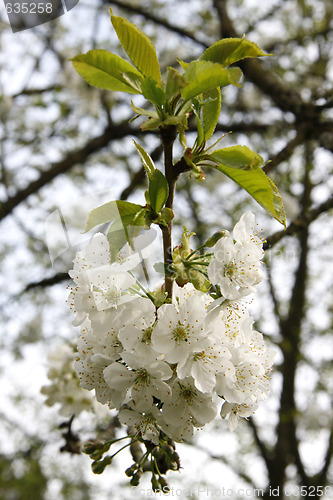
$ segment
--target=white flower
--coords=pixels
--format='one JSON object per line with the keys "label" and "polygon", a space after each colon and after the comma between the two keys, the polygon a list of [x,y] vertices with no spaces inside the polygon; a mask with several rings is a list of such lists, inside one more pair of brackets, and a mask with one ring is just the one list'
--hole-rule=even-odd
{"label": "white flower", "polygon": [[142,261],[150,256],[151,252],[151,246],[153,242],[156,237],[156,231],[152,228],[148,229],[150,230],[145,230],[135,238],[131,240],[131,246],[127,243],[120,249],[117,255],[116,259],[116,263],[119,267],[119,271],[127,271],[134,268],[139,265]]}
{"label": "white flower", "polygon": [[45,402],[49,407],[55,404],[60,404],[59,414],[65,417],[69,417],[75,414],[77,415],[84,410],[92,411],[93,407],[93,400],[90,394],[86,391],[80,388],[78,378],[75,377],[73,366],[74,358],[74,352],[72,347],[67,344],[60,344],[53,349],[48,355],[48,359],[50,366],[48,373],[48,377],[51,381],[51,385],[46,385],[41,388],[41,393],[48,397]]}
{"label": "white flower", "polygon": [[261,334],[252,329],[253,319],[250,317],[242,321],[243,333],[243,343],[237,342],[234,346],[228,345],[232,356],[231,361],[235,368],[235,376],[234,380],[221,376],[219,373],[216,378],[216,385],[215,389],[217,393],[230,403],[234,403],[239,405],[244,404],[250,405],[266,398],[269,387],[269,377],[275,354],[274,350],[266,345]]}
{"label": "white flower", "polygon": [[173,287],[173,304],[177,307],[181,306],[191,297],[195,296],[201,299],[201,300],[206,307],[214,300],[207,294],[196,289],[192,283],[188,283],[182,287],[178,286],[176,282],[174,282]]}
{"label": "white flower", "polygon": [[104,378],[110,388],[121,392],[125,395],[127,392],[134,402],[142,401],[150,406],[154,397],[162,401],[169,399],[171,392],[169,385],[164,381],[170,379],[172,375],[172,371],[168,364],[162,361],[156,360],[150,363],[136,355],[124,351],[121,358],[125,361],[126,366],[119,362],[115,362],[108,366],[104,371]]}
{"label": "white flower", "polygon": [[93,409],[93,400],[90,394],[79,387],[78,380],[76,379],[65,380],[59,381],[55,384],[48,385],[41,387],[41,393],[48,397],[45,402],[46,405],[51,406],[58,403],[60,404],[59,414],[64,417],[70,417],[74,414],[77,415],[85,410],[90,411]]}
{"label": "white flower", "polygon": [[226,402],[222,405],[221,413],[221,417],[224,418],[228,417],[228,426],[231,433],[238,425],[239,418],[247,418],[253,415],[255,411],[258,407],[258,403],[253,403],[248,405],[246,404],[239,405],[237,404],[233,404]]}
{"label": "white flower", "polygon": [[114,308],[126,302],[133,300],[133,295],[128,294],[128,289],[135,284],[136,281],[134,277],[126,272],[115,272],[115,266],[112,264],[105,266],[101,266],[87,271],[90,288],[93,294],[94,300],[98,311]]}
{"label": "white flower", "polygon": [[236,242],[244,247],[251,246],[252,248],[252,253],[256,253],[257,260],[260,260],[263,256],[264,252],[262,246],[263,241],[259,238],[255,232],[255,215],[250,211],[246,211],[241,217],[238,223],[234,226],[233,231],[233,236]]}
{"label": "white flower", "polygon": [[194,348],[197,342],[208,336],[205,330],[205,321],[207,313],[205,305],[199,295],[193,295],[184,300],[178,309],[174,304],[163,304],[158,310],[158,321],[152,333],[151,339],[153,348],[159,353],[165,354],[165,360],[172,364],[185,359],[191,352],[194,352]]}
{"label": "white flower", "polygon": [[245,403],[253,403],[257,398],[257,392],[261,379],[265,374],[264,369],[260,362],[253,359],[248,359],[244,356],[238,365],[233,358],[235,369],[235,376],[236,380],[231,385],[229,380],[221,376],[217,376],[216,391],[228,401],[240,404]]}
{"label": "white flower", "polygon": [[[224,340],[233,346],[237,347],[246,341],[245,331],[248,327],[252,327],[253,320],[249,315],[246,305],[245,299],[237,301],[224,300],[222,304],[218,304],[220,299],[215,301],[216,307],[211,309],[209,316],[216,320],[218,318],[224,325]],[[213,302],[212,306],[214,306]]]}
{"label": "white flower", "polygon": [[253,233],[254,215],[250,212],[246,212],[235,226],[234,231],[234,236],[235,240],[228,234],[221,238],[215,246],[214,252],[214,256],[208,267],[208,276],[212,283],[219,285],[223,296],[228,299],[238,299],[255,291],[255,286],[261,282],[264,276],[263,272],[260,268],[260,260],[263,254],[262,247],[262,241]]}
{"label": "white flower", "polygon": [[111,263],[110,254],[110,248],[106,236],[101,233],[97,233],[93,237],[89,245],[83,250],[78,252],[73,262],[74,263],[73,270],[68,272],[77,285],[71,291],[68,300],[71,310],[76,314],[76,318],[73,323],[76,327],[81,324],[88,318],[93,319],[99,311],[115,308],[124,303],[133,300],[134,296],[128,293],[128,289],[136,283],[135,278],[126,271],[139,263],[136,255],[132,256],[121,264],[116,262]]}
{"label": "white flower", "polygon": [[207,423],[211,422],[215,417],[217,413],[217,404],[213,395],[209,393],[202,393],[194,386],[193,379],[190,377],[183,380],[175,380],[172,386],[172,396],[170,400],[164,403],[162,413],[166,424],[161,426],[169,436],[178,441],[192,438],[194,430],[193,427],[202,427]]}
{"label": "white flower", "polygon": [[154,325],[156,321],[156,310],[154,305],[150,299],[146,298],[138,298],[130,305],[136,312],[134,318],[129,318],[119,334],[119,338],[125,350],[132,352],[136,352],[145,350],[148,356],[151,354],[151,337]]}
{"label": "white flower", "polygon": [[51,380],[58,378],[71,372],[72,370],[74,355],[73,348],[68,344],[63,343],[57,345],[49,352],[47,357],[49,365],[48,378]]}
{"label": "white flower", "polygon": [[208,338],[198,342],[189,356],[178,363],[177,370],[177,374],[180,380],[191,375],[194,380],[195,387],[202,392],[212,392],[216,384],[216,375],[222,372],[227,373],[229,377],[233,377],[235,372],[234,366],[230,361],[231,355],[228,349],[223,342],[224,338],[224,324],[220,321],[213,324],[218,331],[211,334]]}
{"label": "white flower", "polygon": [[91,328],[87,320],[82,331],[82,334],[77,343],[78,355],[74,363],[74,368],[81,385],[84,389],[91,390],[95,389],[96,399],[103,404],[107,403],[112,398],[112,392],[106,383],[103,376],[103,371],[114,359],[119,359],[122,349],[117,338],[112,331],[107,333],[108,339],[108,346],[105,345],[105,334],[95,334]]}
{"label": "white flower", "polygon": [[133,427],[135,431],[141,435],[143,439],[150,441],[157,445],[159,444],[159,439],[160,431],[159,422],[161,419],[161,413],[156,406],[150,405],[152,406],[145,406],[141,411],[139,406],[139,408],[127,409],[121,409],[118,416],[120,423]]}

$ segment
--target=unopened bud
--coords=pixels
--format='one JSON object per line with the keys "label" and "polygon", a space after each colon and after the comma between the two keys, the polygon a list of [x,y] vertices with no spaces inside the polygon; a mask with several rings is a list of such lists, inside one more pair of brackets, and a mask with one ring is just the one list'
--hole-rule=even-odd
{"label": "unopened bud", "polygon": [[163,493],[168,493],[170,490],[170,488],[165,478],[161,476],[160,475],[159,480]]}
{"label": "unopened bud", "polygon": [[90,455],[91,459],[96,461],[101,459],[104,453],[103,450],[95,450],[94,452],[90,453]]}
{"label": "unopened bud", "polygon": [[160,447],[156,447],[153,451],[152,454],[158,461],[164,454]]}
{"label": "unopened bud", "polygon": [[93,474],[99,474],[103,473],[105,468],[112,463],[112,459],[111,456],[107,456],[101,461],[94,461],[91,466]]}
{"label": "unopened bud", "polygon": [[206,242],[201,246],[206,247],[213,247],[222,237],[227,236],[229,235],[228,231],[224,230],[223,231],[219,231],[214,233],[211,237],[206,240]]}
{"label": "unopened bud", "polygon": [[138,486],[140,482],[141,477],[143,472],[140,468],[133,476],[130,482],[131,485],[134,486]]}
{"label": "unopened bud", "polygon": [[172,456],[174,452],[174,448],[170,445],[169,444],[165,446],[164,445],[164,449],[165,453],[169,456]]}
{"label": "unopened bud", "polygon": [[102,441],[97,441],[99,442],[89,442],[85,443],[85,444],[82,451],[83,451],[83,453],[90,455],[96,451],[97,450],[99,450],[103,448],[104,444]]}
{"label": "unopened bud", "polygon": [[151,479],[152,488],[153,492],[157,492],[161,490],[161,485],[158,479],[154,474]]}
{"label": "unopened bud", "polygon": [[134,472],[135,473],[137,466],[138,465],[134,464],[133,465],[125,470],[125,474],[129,477],[133,476]]}

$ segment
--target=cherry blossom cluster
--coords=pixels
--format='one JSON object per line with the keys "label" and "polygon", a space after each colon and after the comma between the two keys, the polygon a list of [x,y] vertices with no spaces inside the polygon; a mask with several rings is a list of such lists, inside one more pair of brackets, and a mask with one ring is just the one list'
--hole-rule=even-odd
{"label": "cherry blossom cluster", "polygon": [[60,404],[59,414],[64,417],[70,417],[74,414],[78,414],[85,410],[92,411],[98,404],[91,394],[81,388],[77,377],[74,370],[74,363],[75,355],[73,347],[66,343],[62,343],[55,346],[48,354],[48,361],[49,369],[47,375],[50,383],[41,387],[41,393],[47,397],[45,404],[49,406]]}
{"label": "cherry blossom cluster", "polygon": [[161,430],[176,442],[192,438],[194,428],[201,428],[215,418],[219,412],[223,418],[227,417],[230,430],[236,428],[239,417],[250,417],[267,394],[274,352],[265,342],[262,335],[253,328],[253,320],[248,311],[249,302],[246,298],[264,278],[261,260],[263,256],[262,241],[256,234],[254,216],[251,212],[246,212],[235,226],[231,236],[226,230],[210,255],[206,271],[212,286],[208,293],[197,290],[190,282],[181,288],[174,283],[173,299],[156,306],[153,293],[139,293],[133,271],[136,264],[135,255],[112,263],[107,237],[100,233],[96,234],[88,246],[77,254],[71,276],[75,283],[67,300],[75,316],[74,324],[81,327],[82,333],[77,343],[77,356],[74,366],[82,388],[94,391],[97,401],[119,411],[119,421],[130,426],[144,439],[158,445]]}

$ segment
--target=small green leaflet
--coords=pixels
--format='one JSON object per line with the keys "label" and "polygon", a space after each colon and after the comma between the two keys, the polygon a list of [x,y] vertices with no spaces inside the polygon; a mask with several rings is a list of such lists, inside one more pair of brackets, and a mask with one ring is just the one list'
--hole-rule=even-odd
{"label": "small green leaflet", "polygon": [[193,61],[188,65],[184,74],[185,79],[188,81],[188,85],[181,90],[181,94],[185,101],[191,99],[201,93],[210,89],[225,86],[231,84],[238,85],[243,73],[239,68],[224,69],[220,64],[208,61]]}
{"label": "small green leaflet", "polygon": [[224,68],[245,58],[250,58],[270,55],[263,52],[257,44],[248,40],[244,38],[226,38],[218,41],[206,49],[200,57],[200,60],[212,61],[221,64]]}
{"label": "small green leaflet", "polygon": [[119,200],[106,203],[92,210],[88,215],[85,231],[86,232],[100,224],[112,222],[113,231],[117,226],[117,230],[130,225],[135,226],[145,226],[145,218],[144,220],[145,211],[143,207],[139,205],[121,200]]}
{"label": "small green leaflet", "polygon": [[168,197],[169,191],[167,180],[160,170],[155,169],[149,179],[149,194],[150,204],[153,210],[157,213],[159,213],[164,205]]}
{"label": "small green leaflet", "polygon": [[221,106],[221,92],[219,88],[215,88],[207,91],[203,93],[203,101],[208,100],[201,106],[201,119],[203,127],[204,133],[204,138],[206,142],[211,137],[215,130],[218,120],[220,114]]}
{"label": "small green leaflet", "polygon": [[116,91],[121,91],[134,94],[140,93],[137,87],[137,83],[132,85],[131,82],[140,82],[143,78],[139,71],[128,62],[120,57],[105,50],[92,50],[84,54],[79,55],[71,59],[74,67],[79,74],[91,85],[104,89]]}
{"label": "small green leaflet", "polygon": [[166,69],[168,70],[167,74],[165,90],[165,95],[166,101],[172,100],[176,95],[180,94],[181,89],[188,85],[183,75],[181,75],[175,68],[169,67]]}
{"label": "small green leaflet", "polygon": [[137,149],[144,167],[146,171],[149,178],[151,178],[152,175],[156,169],[156,168],[152,159],[146,150],[139,144],[134,140],[133,141]]}
{"label": "small green leaflet", "polygon": [[112,10],[110,8],[111,16],[111,21],[119,39],[121,44],[129,57],[138,70],[146,77],[152,77],[157,83],[161,83],[161,77],[159,65],[155,48],[148,36],[140,30],[132,23],[126,19],[112,14]]}
{"label": "small green leaflet", "polygon": [[140,116],[147,116],[151,118],[158,119],[159,119],[159,117],[156,111],[143,109],[136,106],[131,101],[131,109]]}
{"label": "small green leaflet", "polygon": [[163,89],[155,80],[150,77],[143,79],[141,86],[143,96],[152,103],[157,106],[161,107],[165,100],[165,94]]}
{"label": "small green leaflet", "polygon": [[235,146],[215,151],[209,157],[217,163],[216,168],[226,175],[244,189],[272,216],[286,227],[286,219],[282,200],[277,188],[273,182],[264,172],[260,167],[265,163],[262,157],[245,146]]}

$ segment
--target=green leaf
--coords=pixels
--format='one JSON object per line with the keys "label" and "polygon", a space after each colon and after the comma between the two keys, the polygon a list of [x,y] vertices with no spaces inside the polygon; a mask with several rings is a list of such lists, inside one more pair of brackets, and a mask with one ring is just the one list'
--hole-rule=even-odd
{"label": "green leaf", "polygon": [[156,111],[150,110],[148,110],[135,106],[132,101],[131,104],[131,109],[136,113],[141,116],[141,115],[151,117],[149,118],[159,119],[159,117]]}
{"label": "green leaf", "polygon": [[111,22],[124,49],[133,63],[144,76],[153,78],[157,83],[161,83],[161,77],[159,65],[155,48],[153,44],[147,35],[138,29],[135,25],[124,18],[112,15],[112,11],[110,8],[111,16]]}
{"label": "green leaf", "polygon": [[71,59],[74,67],[79,74],[91,85],[104,89],[116,91],[121,91],[134,94],[141,93],[135,86],[131,85],[130,81],[142,81],[142,75],[128,62],[116,55],[104,50],[92,50],[84,54],[79,55]]}
{"label": "green leaf", "polygon": [[257,44],[248,40],[244,38],[227,38],[218,41],[205,50],[199,59],[218,63],[225,67],[230,65],[245,58],[250,58],[270,55],[263,52]]}
{"label": "green leaf", "polygon": [[210,155],[211,159],[226,166],[233,168],[247,170],[251,170],[259,168],[265,164],[264,159],[258,154],[250,149],[246,146],[237,145],[213,151]]}
{"label": "green leaf", "polygon": [[165,272],[166,264],[165,264],[162,262],[158,262],[154,264],[153,267],[156,272],[161,274],[165,274]]}
{"label": "green leaf", "polygon": [[245,169],[241,167],[234,166],[234,167],[219,163],[215,168],[222,172],[244,189],[266,210],[266,212],[272,216],[285,226],[286,224],[286,219],[282,200],[277,188],[273,182],[264,172],[261,168],[253,168]]}
{"label": "green leaf", "polygon": [[204,130],[200,114],[200,104],[198,100],[197,99],[193,99],[193,111],[197,119],[197,134],[196,143],[199,147],[204,141]]}
{"label": "green leaf", "polygon": [[85,231],[86,232],[100,224],[112,222],[113,228],[121,229],[124,226],[132,225],[137,226],[144,226],[144,209],[142,206],[132,203],[120,200],[121,201],[112,201],[102,205],[92,210],[88,215]]}
{"label": "green leaf", "polygon": [[158,128],[163,125],[163,120],[159,117],[158,116],[154,117],[151,116],[144,122],[140,125],[141,130],[146,131],[150,130],[154,130]]}
{"label": "green leaf", "polygon": [[204,137],[206,142],[211,137],[215,130],[218,120],[220,114],[221,106],[221,93],[219,88],[214,88],[216,89],[211,89],[203,93],[203,99],[208,101],[202,105],[201,112],[201,121],[203,126],[204,132]]}
{"label": "green leaf", "polygon": [[182,89],[181,94],[185,101],[191,99],[197,95],[210,89],[225,86],[231,84],[238,85],[242,75],[241,69],[237,68],[224,69],[220,64],[208,61],[193,61],[188,66],[184,74],[185,77],[189,84],[184,88]]}
{"label": "green leaf", "polygon": [[172,220],[174,218],[174,214],[173,210],[167,207],[163,207],[158,218],[158,222],[163,225],[167,226]]}
{"label": "green leaf", "polygon": [[149,178],[151,178],[152,175],[156,169],[156,168],[152,159],[146,150],[134,140],[133,141],[137,149],[144,167],[146,171]]}
{"label": "green leaf", "polygon": [[188,85],[183,75],[182,75],[175,69],[171,67],[168,67],[166,82],[165,95],[166,101],[169,101],[173,98],[178,94],[180,94],[181,89]]}
{"label": "green leaf", "polygon": [[186,70],[186,69],[190,63],[183,61],[179,58],[177,56],[177,60],[181,67],[185,70]]}
{"label": "green leaf", "polygon": [[153,210],[157,213],[159,213],[164,205],[168,197],[169,191],[168,183],[165,177],[159,169],[155,169],[151,176],[149,180],[149,193],[150,203]]}
{"label": "green leaf", "polygon": [[142,230],[142,226],[124,226],[119,229],[113,224],[112,224],[107,234],[107,238],[109,242],[111,257],[112,262],[116,260],[119,251],[127,242],[134,251],[135,248],[134,241],[136,237],[140,234]]}
{"label": "green leaf", "polygon": [[142,94],[141,85],[142,81],[142,77],[141,73],[140,75],[124,73],[122,75],[124,80],[133,88],[138,91],[136,92]]}
{"label": "green leaf", "polygon": [[185,129],[187,126],[187,121],[188,117],[186,111],[183,112],[176,115],[167,115],[165,119],[161,119],[160,117],[156,116],[156,117],[149,114],[150,118],[148,120],[141,124],[140,128],[145,131],[148,130],[154,130],[162,126],[174,125],[178,127],[178,130]]}
{"label": "green leaf", "polygon": [[162,106],[165,100],[165,94],[163,88],[154,80],[150,77],[143,79],[141,86],[143,96],[152,103],[157,106]]}

